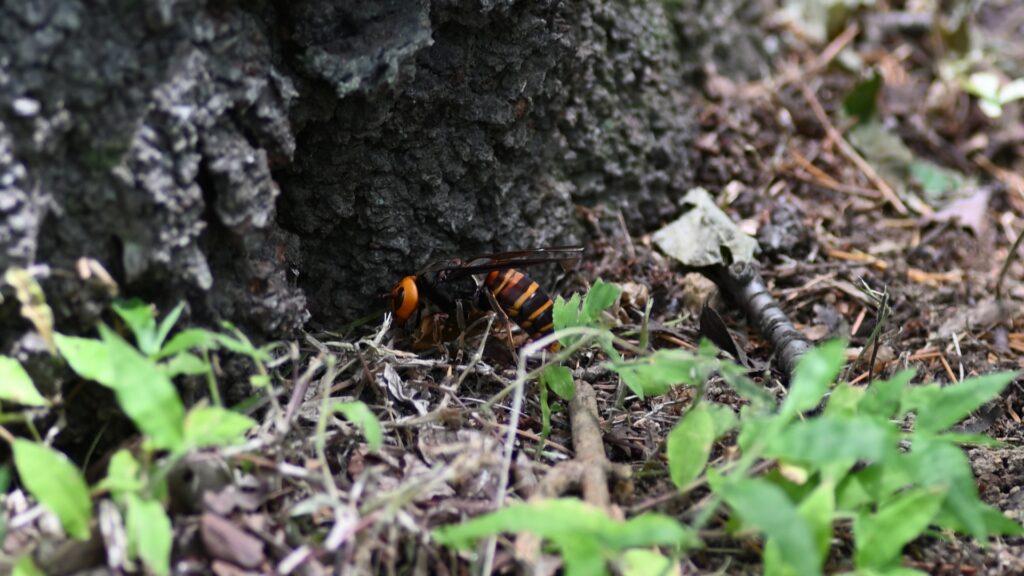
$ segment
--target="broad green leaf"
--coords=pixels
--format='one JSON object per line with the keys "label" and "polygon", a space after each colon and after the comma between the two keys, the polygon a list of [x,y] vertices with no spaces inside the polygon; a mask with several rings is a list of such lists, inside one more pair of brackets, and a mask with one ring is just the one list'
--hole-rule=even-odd
{"label": "broad green leaf", "polygon": [[608,574],[606,558],[606,553],[599,542],[587,535],[579,535],[565,534],[557,539],[552,541],[554,546],[564,562],[565,570],[565,576],[604,576]]}
{"label": "broad green leaf", "polygon": [[946,491],[946,497],[942,507],[956,517],[972,536],[981,541],[987,540],[987,528],[982,511],[982,507],[970,462],[960,448],[943,442],[923,438],[915,437],[910,453],[903,459],[917,484],[921,486],[936,486]]}
{"label": "broad green leaf", "polygon": [[831,482],[822,482],[798,505],[798,512],[807,522],[815,537],[821,558],[827,557],[831,544],[833,530],[832,526],[836,509],[835,484]]}
{"label": "broad green leaf", "polygon": [[137,299],[119,300],[112,303],[112,308],[131,330],[134,335],[138,349],[146,356],[150,356],[156,353],[159,347],[156,341],[157,327],[152,306]]}
{"label": "broad green leaf", "polygon": [[115,369],[110,357],[110,353],[106,344],[99,340],[67,336],[57,333],[54,335],[56,345],[61,355],[68,363],[76,374],[86,379],[92,380],[109,387],[113,386]]}
{"label": "broad green leaf", "polygon": [[351,401],[349,402],[336,402],[333,406],[333,410],[342,414],[346,419],[359,427],[365,436],[370,450],[377,453],[381,448],[383,443],[381,426],[379,421],[366,404],[360,401]]}
{"label": "broad green leaf", "polygon": [[580,296],[577,292],[568,300],[564,300],[560,295],[555,299],[552,312],[554,325],[556,330],[577,326],[579,325],[580,305]]}
{"label": "broad green leaf", "polygon": [[588,324],[594,324],[598,323],[601,317],[601,313],[615,304],[619,297],[621,290],[618,286],[612,283],[607,283],[597,280],[588,292],[585,298],[583,306],[583,316]]}
{"label": "broad green leaf", "polygon": [[761,479],[724,477],[713,471],[709,471],[708,476],[712,489],[726,501],[735,513],[747,524],[761,531],[778,546],[780,559],[791,566],[796,574],[810,576],[821,574],[822,558],[819,553],[814,535],[808,523],[799,513],[781,489]]}
{"label": "broad green leaf", "polygon": [[217,348],[219,341],[217,334],[206,329],[190,328],[177,333],[156,355],[157,359],[165,358],[192,349],[209,350]]}
{"label": "broad green leaf", "polygon": [[859,405],[865,394],[865,389],[855,387],[845,382],[836,386],[829,397],[824,413],[826,416],[841,417],[848,417],[853,416],[857,413]]}
{"label": "broad green leaf", "polygon": [[26,554],[19,558],[14,567],[12,572],[12,576],[46,576],[44,572],[36,566],[32,558],[31,554]]}
{"label": "broad green leaf", "polygon": [[854,531],[856,546],[855,559],[858,568],[885,568],[897,560],[904,546],[922,534],[935,517],[945,497],[945,491],[935,488],[916,488],[900,493],[891,501],[881,506],[876,514],[864,513],[858,515],[854,523]]}
{"label": "broad green leaf", "polygon": [[23,485],[41,503],[53,512],[60,520],[66,532],[72,537],[79,540],[89,540],[92,503],[88,487],[81,473],[62,453],[37,443],[22,439],[16,439],[13,444],[13,453],[16,466]]}
{"label": "broad green leaf", "polygon": [[1017,375],[1012,372],[1002,372],[967,379],[959,383],[940,388],[936,385],[923,386],[907,389],[903,399],[903,409],[908,410],[916,410],[915,430],[922,432],[940,432],[959,422],[977,408],[999,395],[1003,390]]}
{"label": "broad green leaf", "polygon": [[668,435],[666,449],[671,480],[679,490],[684,489],[701,474],[708,460],[715,437],[715,424],[712,416],[705,407],[706,403],[700,403],[686,413]]}
{"label": "broad green leaf", "polygon": [[574,397],[575,391],[575,384],[572,376],[572,372],[569,368],[559,365],[550,365],[543,371],[542,376],[547,386],[560,397],[565,400],[570,400]]}
{"label": "broad green leaf", "polygon": [[130,546],[142,560],[150,572],[161,576],[170,574],[170,563],[173,540],[173,535],[171,522],[159,501],[144,500],[135,494],[129,494],[127,500],[126,527]]}
{"label": "broad green leaf", "polygon": [[114,454],[109,463],[106,477],[100,482],[97,488],[109,491],[116,501],[120,501],[129,493],[139,492],[146,487],[140,477],[140,466],[129,450],[121,449]]}
{"label": "broad green leaf", "polygon": [[0,400],[31,406],[43,406],[48,404],[47,400],[39,393],[28,374],[17,360],[9,357],[0,355]]}
{"label": "broad green leaf", "polygon": [[176,451],[184,448],[184,407],[176,389],[171,381],[155,362],[143,356],[107,327],[101,324],[98,329],[108,352],[112,370],[112,377],[108,382],[98,381],[114,390],[119,405],[142,433],[149,437],[155,448]]}
{"label": "broad green leaf", "polygon": [[767,455],[787,461],[803,462],[819,466],[839,462],[863,460],[874,462],[883,460],[895,454],[898,440],[897,431],[893,425],[874,418],[864,417],[849,418],[822,416],[817,418],[794,422],[779,434],[768,438]]}
{"label": "broad green leaf", "polygon": [[887,380],[875,381],[868,387],[864,397],[858,406],[863,414],[884,418],[893,418],[898,412],[900,405],[900,399],[904,390],[916,374],[916,369],[907,369],[899,372]]}
{"label": "broad green leaf", "polygon": [[677,562],[653,550],[641,549],[630,549],[623,554],[619,563],[620,571],[623,576],[669,576],[678,573],[674,570]]}
{"label": "broad green leaf", "polygon": [[844,364],[846,344],[844,340],[838,339],[812,349],[805,353],[799,360],[787,395],[780,410],[780,414],[790,417],[818,405],[838,375]]}
{"label": "broad green leaf", "polygon": [[195,406],[186,415],[184,424],[185,446],[197,448],[216,446],[225,446],[243,442],[245,433],[256,425],[256,421],[245,415],[217,406]]}

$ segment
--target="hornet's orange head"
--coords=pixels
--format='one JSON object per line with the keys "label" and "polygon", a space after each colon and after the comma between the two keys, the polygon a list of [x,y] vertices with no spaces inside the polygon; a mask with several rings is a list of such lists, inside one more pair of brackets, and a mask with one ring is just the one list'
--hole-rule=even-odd
{"label": "hornet's orange head", "polygon": [[418,289],[415,276],[406,276],[394,285],[390,294],[390,304],[395,317],[399,323],[403,323],[407,321],[415,311],[419,302],[419,298]]}

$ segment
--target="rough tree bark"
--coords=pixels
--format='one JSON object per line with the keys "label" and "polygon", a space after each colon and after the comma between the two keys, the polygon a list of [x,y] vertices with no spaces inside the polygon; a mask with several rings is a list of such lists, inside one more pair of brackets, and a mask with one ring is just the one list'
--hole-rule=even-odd
{"label": "rough tree bark", "polygon": [[[65,272],[83,255],[103,262],[126,292],[166,306],[184,298],[193,320],[230,319],[257,336],[286,336],[311,319],[325,327],[364,314],[394,279],[441,255],[537,245],[576,238],[573,204],[608,202],[638,226],[649,226],[673,213],[675,199],[693,183],[689,146],[695,132],[694,81],[712,60],[720,71],[756,74],[762,63],[749,24],[761,14],[758,0],[649,2],[535,0],[234,1],[230,0],[0,0],[0,268],[46,263],[56,271],[43,282],[61,330],[89,328],[104,309],[104,296]],[[24,350],[28,331],[9,296],[0,310],[0,353]]]}

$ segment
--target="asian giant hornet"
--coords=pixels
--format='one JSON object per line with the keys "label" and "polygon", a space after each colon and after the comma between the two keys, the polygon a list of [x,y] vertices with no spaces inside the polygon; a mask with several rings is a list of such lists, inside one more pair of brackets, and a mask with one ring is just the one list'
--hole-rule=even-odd
{"label": "asian giant hornet", "polygon": [[552,300],[540,285],[517,269],[526,266],[579,259],[584,251],[581,246],[542,248],[483,255],[467,259],[452,259],[431,263],[415,274],[404,277],[393,286],[390,295],[391,308],[398,322],[405,323],[417,309],[423,297],[448,310],[454,309],[456,300],[475,301],[484,308],[491,299],[475,284],[471,292],[458,284],[460,280],[485,274],[483,285],[504,314],[513,320],[534,340],[553,332]]}

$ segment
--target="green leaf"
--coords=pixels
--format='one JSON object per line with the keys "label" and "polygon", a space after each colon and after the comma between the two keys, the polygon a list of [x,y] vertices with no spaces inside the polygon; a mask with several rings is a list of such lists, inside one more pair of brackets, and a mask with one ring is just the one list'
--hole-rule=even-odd
{"label": "green leaf", "polygon": [[667,392],[671,386],[679,384],[696,385],[703,384],[710,373],[714,364],[682,350],[659,350],[652,355],[627,362],[611,362],[606,365],[619,374],[630,389],[642,399],[649,395],[661,395]]}
{"label": "green leaf", "polygon": [[120,406],[142,433],[149,436],[155,448],[177,451],[184,447],[184,407],[174,385],[155,362],[143,356],[107,327],[101,324],[98,329],[108,350],[113,372],[110,382],[98,382],[113,389]]}
{"label": "green leaf", "polygon": [[66,336],[55,332],[54,336],[56,345],[61,355],[68,363],[74,372],[83,378],[95,381],[109,387],[114,380],[115,369],[107,346],[99,340]]}
{"label": "green leaf", "polygon": [[16,466],[23,485],[41,503],[53,512],[60,520],[66,532],[72,537],[79,540],[88,540],[90,536],[90,526],[92,503],[88,487],[81,473],[62,453],[37,443],[22,439],[16,439],[13,444],[13,453]]}
{"label": "green leaf", "polygon": [[152,306],[137,299],[117,300],[112,303],[112,308],[134,334],[138,349],[146,356],[150,356],[158,352],[159,346],[156,340],[157,328]]}
{"label": "green leaf", "polygon": [[546,385],[561,398],[568,401],[574,397],[575,391],[575,384],[572,376],[572,372],[569,368],[559,365],[549,365],[543,370],[542,377]]}
{"label": "green leaf", "polygon": [[565,537],[560,539],[555,544],[562,557],[565,567],[565,576],[604,576],[608,574],[605,555],[604,551],[599,543],[592,538],[583,537]]}
{"label": "green leaf", "polygon": [[0,400],[31,406],[44,406],[49,403],[37,390],[28,374],[17,360],[9,357],[0,355]]}
{"label": "green leaf", "polygon": [[714,438],[719,438],[736,428],[738,424],[738,417],[732,408],[719,404],[705,404],[705,408],[711,416],[714,426]]}
{"label": "green leaf", "polygon": [[815,407],[835,380],[844,365],[846,342],[838,338],[808,351],[799,360],[787,395],[780,410],[780,414],[790,417]]}
{"label": "green leaf", "polygon": [[809,463],[819,467],[840,462],[863,460],[870,462],[882,461],[896,453],[898,436],[895,428],[887,422],[867,417],[849,418],[826,416],[794,422],[778,435],[768,438],[767,455],[788,461]]}
{"label": "green leaf", "polygon": [[177,322],[184,308],[185,303],[181,302],[169,313],[160,324],[154,338],[155,347],[158,351],[162,347],[167,337]]}
{"label": "green leaf", "polygon": [[171,521],[159,502],[151,500],[144,500],[135,494],[129,494],[127,501],[126,526],[130,548],[136,552],[150,572],[159,575],[170,575],[170,563],[173,540],[173,535]]}
{"label": "green leaf", "polygon": [[587,324],[598,324],[601,317],[601,313],[614,305],[618,300],[621,290],[616,284],[607,283],[598,279],[588,292],[584,301],[582,317]]}
{"label": "green leaf", "polygon": [[[232,335],[214,333],[217,341],[222,348],[240,355],[248,356],[255,361],[260,361],[265,362],[270,360],[268,353],[261,348],[255,346],[245,338],[242,332],[237,332]],[[234,329],[229,323],[224,323],[227,328]]]}
{"label": "green leaf", "polygon": [[332,406],[333,411],[341,413],[346,419],[359,427],[366,438],[368,446],[372,452],[378,452],[381,448],[383,443],[381,426],[379,421],[366,404],[360,401],[351,401],[349,402],[337,402]]}
{"label": "green leaf", "polygon": [[670,476],[676,487],[681,490],[685,488],[701,474],[708,460],[715,437],[715,423],[704,403],[700,403],[687,412],[668,435],[666,447]]}
{"label": "green leaf", "polygon": [[623,554],[620,563],[620,571],[623,576],[667,576],[675,574],[675,561],[653,550],[641,549],[630,549]]}
{"label": "green leaf", "polygon": [[815,537],[821,558],[826,558],[830,549],[833,532],[832,528],[836,507],[835,486],[834,482],[823,482],[814,489],[798,506],[798,512],[807,522]]}
{"label": "green leaf", "polygon": [[113,390],[120,406],[141,432],[149,437],[158,449],[180,449],[183,435],[184,408],[176,390],[170,380],[154,362],[142,355],[107,327],[101,324],[99,330],[103,341],[56,335],[57,347],[76,373],[85,378],[93,380]]}
{"label": "green leaf", "polygon": [[957,423],[977,408],[999,395],[1003,390],[1017,375],[1012,372],[1002,372],[967,379],[959,383],[940,388],[936,385],[916,387],[907,390],[903,399],[903,410],[916,410],[915,430],[922,432],[939,432]]}
{"label": "green leaf", "polygon": [[806,520],[802,517],[781,489],[762,479],[723,477],[713,470],[708,472],[708,479],[713,490],[721,496],[745,523],[761,531],[778,546],[781,559],[800,575],[811,576],[821,574],[822,557],[819,553],[814,535]]}
{"label": "green leaf", "polygon": [[865,394],[865,389],[854,387],[849,384],[844,382],[835,387],[829,397],[824,413],[827,416],[846,417],[853,416],[857,413],[859,405]]}
{"label": "green leaf", "polygon": [[160,359],[168,357],[190,349],[211,350],[218,347],[219,340],[217,334],[208,330],[195,328],[190,328],[177,333],[156,355],[156,359]]}
{"label": "green leaf", "polygon": [[893,418],[899,410],[900,400],[904,390],[916,374],[916,369],[907,369],[899,372],[887,380],[873,382],[868,388],[859,406],[860,410],[863,414],[884,418]]}
{"label": "green leaf", "polygon": [[191,409],[185,418],[184,426],[185,446],[197,448],[216,446],[225,446],[243,442],[245,433],[257,424],[252,418],[218,406],[196,406]]}
{"label": "green leaf", "polygon": [[553,306],[552,316],[556,330],[578,326],[580,323],[580,296],[577,292],[567,301],[560,296],[556,297]]}
{"label": "green leaf", "polygon": [[856,84],[843,101],[843,109],[848,116],[858,118],[862,121],[868,120],[874,113],[876,109],[878,96],[882,86],[882,76],[876,71],[872,71],[872,75]]}
{"label": "green leaf", "polygon": [[433,532],[434,539],[443,545],[464,549],[470,547],[479,539],[502,533],[528,533],[559,543],[580,539],[599,540],[607,550],[622,550],[626,548],[660,545],[694,545],[697,541],[694,533],[669,517],[660,514],[646,513],[623,524],[612,519],[602,510],[574,498],[560,498],[527,503],[517,503],[492,513],[458,524],[441,527]]}
{"label": "green leaf", "polygon": [[947,491],[942,507],[952,514],[969,533],[980,541],[987,539],[987,527],[981,510],[982,506],[970,463],[963,451],[957,447],[944,442],[915,436],[911,451],[904,461],[917,484],[923,486],[935,486]]}
{"label": "green leaf", "polygon": [[204,375],[211,372],[211,367],[209,363],[195,355],[187,352],[182,352],[173,356],[168,360],[159,365],[161,369],[168,378],[173,378],[180,375]]}
{"label": "green leaf", "polygon": [[44,572],[36,566],[30,553],[19,558],[14,567],[12,572],[12,576],[46,576]]}
{"label": "green leaf", "polygon": [[598,536],[605,548],[618,551],[636,547],[660,546],[680,546],[686,548],[694,547],[699,545],[699,539],[694,531],[682,525],[676,520],[666,515],[655,513],[646,513],[623,522],[611,520],[608,524],[604,525]]}
{"label": "green leaf", "polygon": [[900,493],[891,501],[879,507],[878,512],[873,514],[863,513],[858,515],[854,523],[854,531],[856,546],[855,557],[857,568],[885,568],[898,558],[904,546],[922,534],[935,517],[945,497],[945,491],[935,488],[916,488]]}
{"label": "green leaf", "polygon": [[115,500],[120,501],[130,493],[138,492],[146,487],[140,476],[140,465],[129,451],[125,449],[120,449],[113,455],[108,466],[107,476],[100,482],[97,488],[109,491]]}
{"label": "green leaf", "polygon": [[1000,82],[999,78],[996,74],[989,72],[979,72],[971,75],[963,82],[964,89],[971,94],[983,99],[990,100],[997,100],[999,91]]}

